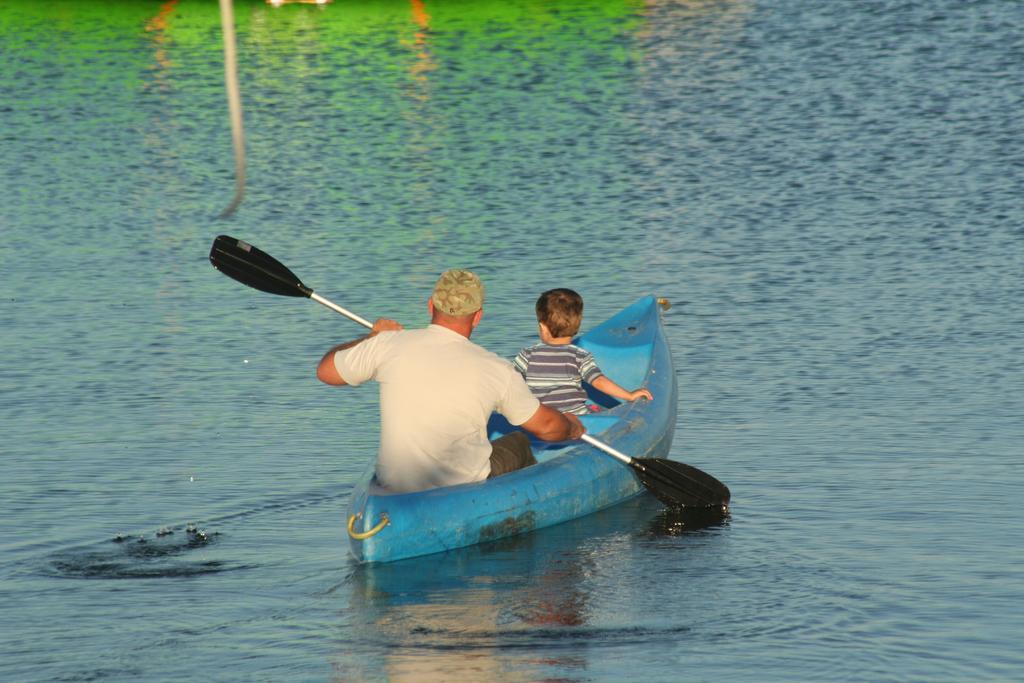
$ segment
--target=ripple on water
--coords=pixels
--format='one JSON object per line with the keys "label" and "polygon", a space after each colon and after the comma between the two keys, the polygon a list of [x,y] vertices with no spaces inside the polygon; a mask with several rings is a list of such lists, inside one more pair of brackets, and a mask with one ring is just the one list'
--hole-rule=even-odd
{"label": "ripple on water", "polygon": [[245,566],[192,556],[194,552],[211,546],[220,536],[220,532],[206,532],[190,524],[177,529],[163,528],[150,537],[143,536],[133,537],[118,535],[100,549],[93,546],[63,550],[47,557],[44,573],[61,578],[100,579],[177,578],[243,569]]}

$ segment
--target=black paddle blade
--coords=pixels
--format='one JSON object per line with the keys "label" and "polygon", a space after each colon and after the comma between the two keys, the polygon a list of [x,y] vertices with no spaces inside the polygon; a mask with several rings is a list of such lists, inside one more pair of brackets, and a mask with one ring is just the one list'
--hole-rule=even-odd
{"label": "black paddle blade", "polygon": [[209,257],[213,266],[226,275],[242,283],[258,290],[274,294],[299,297],[309,297],[314,291],[307,287],[286,267],[268,254],[241,240],[225,235],[220,235],[214,240]]}
{"label": "black paddle blade", "polygon": [[645,458],[634,459],[631,464],[645,487],[660,500],[668,506],[674,508],[712,508],[727,509],[731,496],[728,487],[714,477],[697,468],[679,462],[663,459]]}

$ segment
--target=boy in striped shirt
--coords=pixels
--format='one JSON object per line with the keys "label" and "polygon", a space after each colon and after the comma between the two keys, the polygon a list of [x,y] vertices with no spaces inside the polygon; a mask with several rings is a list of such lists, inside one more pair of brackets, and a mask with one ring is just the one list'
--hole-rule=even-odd
{"label": "boy in striped shirt", "polygon": [[652,401],[652,395],[645,387],[630,392],[603,375],[589,352],[571,343],[581,324],[583,309],[582,296],[570,289],[559,288],[544,292],[535,303],[541,343],[522,349],[514,361],[514,365],[524,377],[533,394],[545,405],[565,413],[579,415],[589,413],[582,381],[602,392],[617,399],[632,401],[642,397]]}

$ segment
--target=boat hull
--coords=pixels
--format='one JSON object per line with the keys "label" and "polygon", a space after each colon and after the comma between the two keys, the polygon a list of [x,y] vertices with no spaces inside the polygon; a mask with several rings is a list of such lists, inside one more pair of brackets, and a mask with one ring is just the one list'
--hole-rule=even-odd
{"label": "boat hull", "polygon": [[[539,464],[485,481],[406,494],[391,494],[375,485],[371,467],[354,491],[349,508],[349,537],[352,554],[361,562],[387,562],[487,542],[568,521],[627,500],[644,490],[632,469],[591,446],[581,443],[555,444],[533,443]],[[620,404],[596,392],[590,398],[607,409],[582,418],[590,434],[634,457],[667,457],[674,432],[677,398],[676,379],[657,300],[646,296],[582,337],[576,343],[591,351],[605,374],[628,388],[647,386],[655,400]],[[492,439],[511,428],[499,418],[492,421]]]}

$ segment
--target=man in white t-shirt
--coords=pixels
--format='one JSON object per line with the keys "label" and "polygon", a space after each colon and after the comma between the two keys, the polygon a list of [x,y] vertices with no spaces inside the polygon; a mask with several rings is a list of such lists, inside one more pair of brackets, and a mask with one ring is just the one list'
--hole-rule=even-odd
{"label": "man in white t-shirt", "polygon": [[376,469],[378,483],[395,491],[405,492],[479,481],[536,463],[526,434],[517,431],[490,442],[486,425],[492,412],[499,412],[511,423],[545,441],[577,440],[585,431],[578,418],[541,405],[512,364],[468,340],[483,315],[484,287],[478,276],[467,270],[449,270],[441,275],[427,304],[432,323],[425,329],[407,330],[393,320],[378,319],[368,335],[335,347],[325,354],[317,369],[317,378],[330,385],[358,385],[372,378],[380,384],[381,416],[381,440]]}

